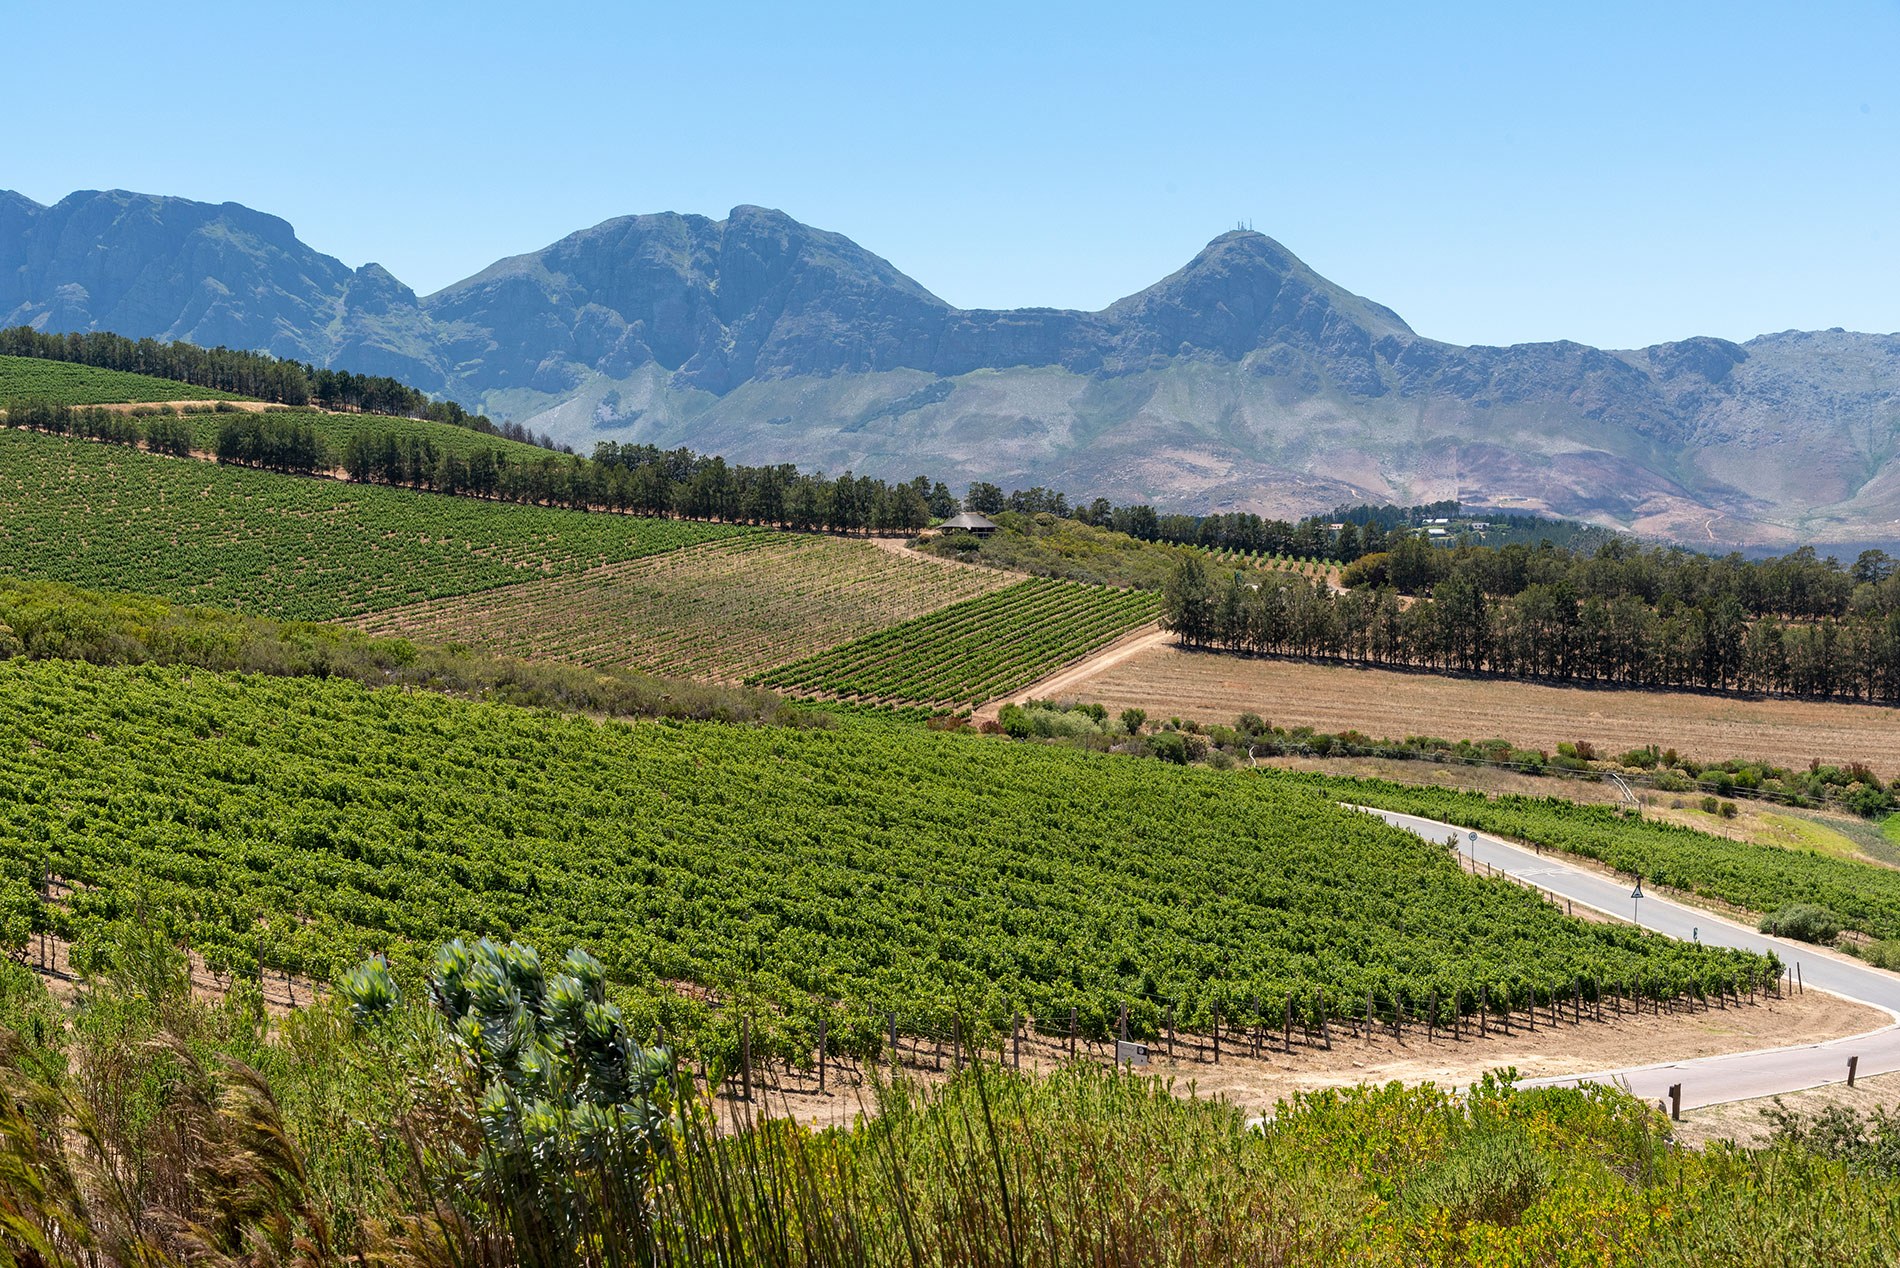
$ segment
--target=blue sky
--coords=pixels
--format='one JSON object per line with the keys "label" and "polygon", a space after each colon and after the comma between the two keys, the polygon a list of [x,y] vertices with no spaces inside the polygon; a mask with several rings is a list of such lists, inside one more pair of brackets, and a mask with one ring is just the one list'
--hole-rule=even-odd
{"label": "blue sky", "polygon": [[75,189],[117,187],[244,203],[286,217],[307,242],[354,265],[376,259],[423,293],[608,216],[665,209],[721,215],[735,203],[760,202],[856,239],[953,303],[1099,307],[1176,269],[1211,237],[1246,220],[1340,283],[1392,306],[1421,333],[1465,343],[1567,338],[1620,347],[1703,333],[1735,338],[1796,326],[1900,331],[1900,4],[1311,5],[763,4],[248,4],[18,6],[5,20],[10,123],[0,153],[0,183],[47,203]]}

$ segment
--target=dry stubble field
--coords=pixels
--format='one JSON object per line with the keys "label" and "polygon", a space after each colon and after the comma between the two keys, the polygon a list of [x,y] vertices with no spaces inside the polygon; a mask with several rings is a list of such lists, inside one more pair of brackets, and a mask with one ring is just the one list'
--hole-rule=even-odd
{"label": "dry stubble field", "polygon": [[371,633],[463,642],[498,654],[632,668],[651,673],[734,681],[843,644],[866,634],[1016,582],[1012,574],[966,567],[920,555],[892,553],[868,541],[809,534],[762,532],[626,563],[387,610],[357,622]]}
{"label": "dry stubble field", "polygon": [[1557,686],[1185,651],[1168,646],[1149,649],[1066,686],[1063,694],[1105,704],[1112,713],[1134,705],[1160,720],[1173,716],[1226,723],[1242,712],[1255,712],[1279,727],[1311,726],[1326,732],[1355,728],[1377,738],[1429,735],[1455,740],[1502,737],[1521,747],[1553,750],[1559,742],[1585,740],[1610,753],[1654,743],[1705,761],[1737,757],[1805,767],[1815,757],[1826,763],[1864,760],[1884,778],[1900,776],[1900,709],[1852,704]]}

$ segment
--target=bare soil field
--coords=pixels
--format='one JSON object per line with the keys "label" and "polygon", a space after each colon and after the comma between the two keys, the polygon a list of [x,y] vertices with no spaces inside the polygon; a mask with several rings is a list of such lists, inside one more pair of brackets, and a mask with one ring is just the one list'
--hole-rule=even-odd
{"label": "bare soil field", "polygon": [[[1180,1036],[1171,1057],[1163,1045],[1150,1045],[1149,1073],[1171,1080],[1178,1096],[1224,1097],[1250,1113],[1263,1113],[1299,1092],[1364,1083],[1403,1082],[1463,1086],[1498,1068],[1514,1067],[1523,1078],[1561,1076],[1835,1038],[1876,1029],[1891,1020],[1883,1011],[1818,992],[1706,1012],[1614,1017],[1606,1010],[1604,1022],[1593,1021],[1587,1008],[1581,1025],[1568,1020],[1527,1031],[1520,1021],[1508,1036],[1494,1025],[1488,1038],[1467,1034],[1454,1041],[1441,1029],[1434,1040],[1415,1028],[1396,1041],[1384,1030],[1366,1037],[1341,1024],[1331,1028],[1331,1049],[1296,1028],[1291,1053],[1281,1049],[1277,1032],[1263,1036],[1257,1048],[1246,1032],[1224,1037],[1221,1063],[1215,1064],[1205,1037]],[[761,1070],[755,1078],[755,1108],[817,1125],[845,1125],[874,1104],[868,1073],[848,1064],[831,1066],[823,1093],[813,1071]],[[904,1042],[904,1075],[928,1081],[947,1077],[954,1064],[950,1046]],[[1070,1059],[1065,1040],[1026,1036],[1020,1063],[1022,1069],[1050,1069]],[[1112,1048],[1082,1043],[1076,1059],[1112,1061]],[[738,1107],[737,1095],[726,1095],[721,1104]],[[1000,1054],[992,1047],[986,1057],[994,1062]]]}
{"label": "bare soil field", "polygon": [[877,630],[1010,585],[1017,577],[920,555],[892,553],[869,541],[812,534],[778,533],[738,538],[568,575],[383,611],[358,622],[369,633],[456,641],[507,655],[626,667],[653,673],[731,681],[801,659]]}
{"label": "bare soil field", "polygon": [[1900,710],[1888,707],[1695,693],[1561,686],[1237,656],[1158,646],[1065,684],[1065,694],[1106,705],[1112,713],[1133,705],[1160,719],[1177,716],[1208,722],[1229,722],[1241,712],[1255,712],[1277,726],[1309,726],[1329,732],[1353,728],[1377,738],[1429,735],[1453,740],[1503,738],[1520,747],[1553,750],[1559,742],[1585,740],[1610,753],[1653,743],[1701,760],[1762,759],[1787,767],[1863,760],[1884,778],[1900,775]]}

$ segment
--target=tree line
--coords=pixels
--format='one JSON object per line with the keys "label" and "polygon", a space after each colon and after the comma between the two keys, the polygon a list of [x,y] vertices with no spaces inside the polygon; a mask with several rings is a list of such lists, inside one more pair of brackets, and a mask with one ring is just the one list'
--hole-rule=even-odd
{"label": "tree line", "polygon": [[1845,611],[1816,618],[1752,617],[1733,595],[1687,603],[1668,593],[1652,604],[1637,594],[1584,594],[1568,583],[1536,583],[1512,595],[1493,595],[1464,577],[1441,580],[1425,595],[1408,598],[1391,585],[1334,590],[1323,581],[1225,572],[1190,556],[1178,564],[1164,591],[1163,622],[1190,645],[1378,665],[1648,687],[1742,691],[1888,702],[1900,701],[1900,582],[1893,577],[1859,585]]}
{"label": "tree line", "polygon": [[1806,622],[1845,617],[1870,606],[1882,612],[1900,609],[1900,582],[1894,581],[1900,562],[1881,549],[1865,550],[1848,566],[1807,546],[1780,557],[1750,560],[1737,552],[1715,557],[1675,547],[1642,547],[1626,539],[1614,539],[1587,553],[1545,545],[1514,544],[1496,548],[1464,544],[1444,549],[1412,534],[1395,532],[1387,538],[1386,551],[1362,557],[1340,575],[1348,588],[1393,588],[1403,595],[1428,596],[1447,583],[1472,590],[1488,599],[1512,598],[1541,588],[1561,600],[1632,598],[1647,606],[1672,605],[1726,613],[1731,605],[1747,619],[1775,616]]}
{"label": "tree line", "polygon": [[256,352],[217,347],[208,349],[182,341],[135,340],[109,332],[48,334],[23,325],[0,330],[0,355],[59,361],[158,377],[293,407],[314,405],[324,408],[422,418],[545,448],[560,448],[552,438],[511,422],[497,423],[452,401],[438,401],[393,377],[355,374]]}
{"label": "tree line", "polygon": [[499,448],[457,452],[422,436],[361,432],[346,444],[343,468],[353,480],[577,509],[782,526],[796,529],[853,532],[912,532],[956,511],[959,503],[944,484],[919,476],[903,483],[845,474],[803,473],[793,463],[751,467],[679,448],[668,451],[654,446],[601,442],[591,458],[550,453],[529,460]]}
{"label": "tree line", "polygon": [[73,435],[86,439],[137,447],[142,445],[151,452],[190,458],[195,430],[169,406],[126,412],[97,407],[77,407],[37,400],[9,401],[4,412],[8,424],[53,435]]}

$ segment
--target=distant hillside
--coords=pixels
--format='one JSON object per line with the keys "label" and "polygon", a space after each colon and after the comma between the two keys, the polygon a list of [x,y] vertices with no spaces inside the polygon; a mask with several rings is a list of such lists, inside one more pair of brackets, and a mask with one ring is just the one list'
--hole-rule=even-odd
{"label": "distant hillside", "polygon": [[1508,511],[1543,511],[1697,543],[1900,542],[1900,336],[1827,331],[1768,334],[1742,345],[1701,337],[1623,353],[1567,343],[1465,348],[1420,337],[1389,309],[1330,284],[1270,237],[1245,231],[1220,235],[1176,274],[1099,312],[957,310],[857,243],[759,207],[738,207],[724,220],[670,213],[612,219],[420,299],[375,264],[353,270],[301,243],[283,221],[240,207],[115,192],[74,194],[52,208],[0,193],[0,322],[220,342],[406,380],[587,447],[596,439],[688,445],[742,462],[787,461],[890,478],[916,473],[1058,487],[1185,511],[1246,510],[1292,518],[1334,505],[1455,499]]}

